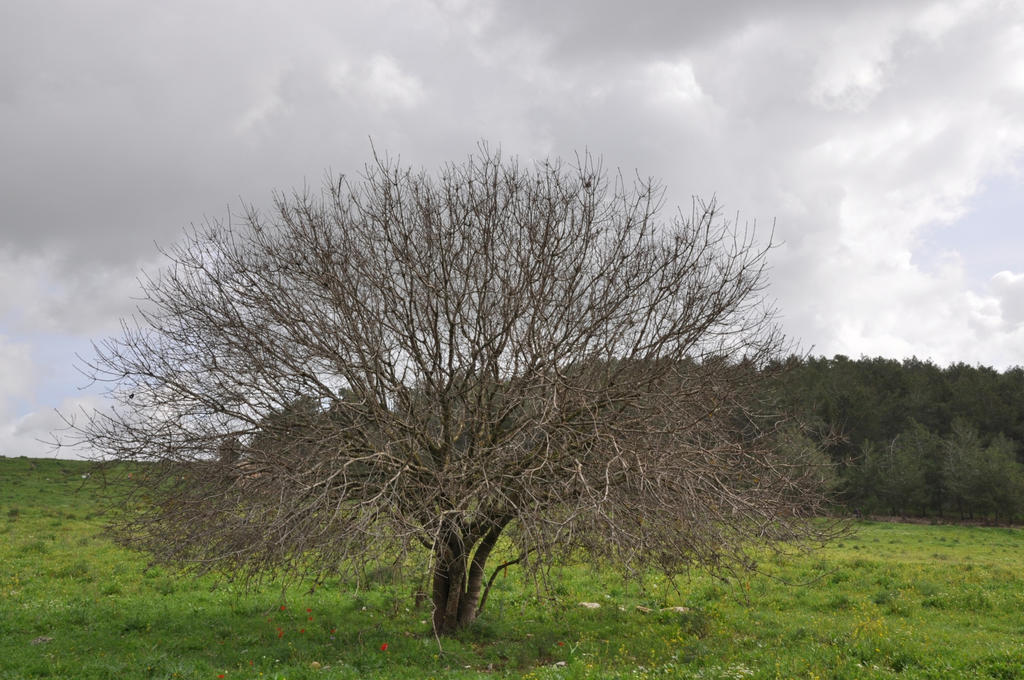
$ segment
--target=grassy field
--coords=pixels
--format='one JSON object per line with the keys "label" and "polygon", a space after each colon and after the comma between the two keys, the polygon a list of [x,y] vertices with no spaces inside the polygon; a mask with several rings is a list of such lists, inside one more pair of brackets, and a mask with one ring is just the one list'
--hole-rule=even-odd
{"label": "grassy field", "polygon": [[[499,579],[481,621],[459,637],[438,642],[429,632],[427,608],[415,608],[412,583],[381,581],[376,587],[353,592],[336,581],[319,590],[267,588],[254,594],[146,566],[146,558],[119,549],[104,538],[90,481],[82,479],[83,464],[63,461],[0,458],[0,678],[267,678],[679,678],[1024,678],[1024,532],[1016,529],[857,523],[856,534],[811,557],[765,561],[763,574],[724,583],[700,575],[674,584],[653,576],[642,586],[588,567],[564,567],[555,571],[555,587],[543,597],[514,567]],[[581,600],[602,604],[597,610],[580,607]]]}

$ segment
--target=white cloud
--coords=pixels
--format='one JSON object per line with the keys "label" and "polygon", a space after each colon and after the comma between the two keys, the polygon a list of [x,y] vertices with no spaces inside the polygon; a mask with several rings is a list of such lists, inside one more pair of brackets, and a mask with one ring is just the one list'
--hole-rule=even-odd
{"label": "white cloud", "polygon": [[886,71],[896,36],[895,32],[885,19],[873,15],[865,20],[843,24],[828,35],[821,45],[822,51],[815,65],[809,92],[811,102],[825,110],[862,112],[886,86]]}
{"label": "white cloud", "polygon": [[0,418],[12,416],[16,411],[19,404],[30,400],[33,396],[35,373],[31,355],[31,348],[27,344],[14,341],[0,334]]}
{"label": "white cloud", "polygon": [[986,0],[961,0],[957,1],[947,1],[933,2],[926,5],[911,18],[910,27],[915,31],[933,41],[938,41],[966,19],[968,15],[982,8],[987,4]]}
{"label": "white cloud", "polygon": [[105,405],[103,400],[97,396],[87,395],[67,398],[54,407],[40,408],[16,418],[7,418],[0,421],[0,456],[54,457],[71,459],[91,457],[91,451],[80,446],[72,446],[73,440],[68,437],[66,417],[71,418],[81,417],[83,411],[90,412],[94,409],[102,409]]}
{"label": "white cloud", "polygon": [[1008,271],[1001,271],[991,278],[991,287],[1000,305],[1004,320],[1008,323],[1016,326],[1024,323],[1024,273],[1015,273]]}
{"label": "white cloud", "polygon": [[991,340],[1005,334],[1002,310],[994,297],[977,294],[965,288],[963,266],[954,256],[947,257],[935,272],[925,273],[908,263],[898,266],[883,264],[872,270],[870,258],[855,256],[846,261],[846,270],[837,273],[843,289],[833,286],[827,291],[833,306],[819,322],[836,326],[834,351],[849,355],[916,356],[946,363],[959,361],[1006,365],[1014,362],[1014,353],[1004,346],[994,349]]}
{"label": "white cloud", "polygon": [[418,78],[406,72],[390,56],[377,54],[369,62],[366,84],[367,90],[385,106],[394,105],[406,108],[411,108],[418,105],[424,97],[423,87]]}
{"label": "white cloud", "polygon": [[669,104],[688,106],[700,101],[704,94],[697,80],[691,62],[685,61],[674,62],[657,61],[647,66],[648,84],[649,89],[656,101],[663,101]]}
{"label": "white cloud", "polygon": [[359,101],[367,99],[375,103],[377,107],[384,109],[396,107],[402,109],[411,109],[421,104],[425,96],[424,86],[418,77],[403,70],[393,57],[385,54],[375,54],[369,58],[355,63],[346,59],[339,60],[328,66],[326,73],[327,81],[340,97]]}
{"label": "white cloud", "polygon": [[268,128],[275,118],[286,110],[285,104],[279,93],[275,90],[270,90],[259,99],[239,117],[234,127],[234,132],[242,137],[269,132]]}

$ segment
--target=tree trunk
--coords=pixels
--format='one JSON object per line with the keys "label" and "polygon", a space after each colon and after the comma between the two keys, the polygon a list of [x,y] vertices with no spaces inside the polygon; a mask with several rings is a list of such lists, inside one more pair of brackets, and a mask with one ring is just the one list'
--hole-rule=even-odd
{"label": "tree trunk", "polygon": [[446,635],[455,632],[459,627],[459,615],[462,598],[466,559],[465,555],[454,555],[448,554],[446,560],[437,560],[434,567],[432,596],[433,612],[432,621],[435,634],[440,635]]}
{"label": "tree trunk", "polygon": [[432,622],[435,635],[448,635],[470,624],[476,617],[481,596],[481,590],[486,562],[501,533],[501,528],[493,527],[481,538],[470,559],[471,546],[460,549],[461,540],[435,548],[432,596],[433,611]]}

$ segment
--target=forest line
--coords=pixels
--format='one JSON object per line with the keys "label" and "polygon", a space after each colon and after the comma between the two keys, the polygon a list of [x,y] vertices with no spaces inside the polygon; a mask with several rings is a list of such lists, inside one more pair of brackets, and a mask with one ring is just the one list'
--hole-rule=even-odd
{"label": "forest line", "polygon": [[831,359],[822,357],[790,358],[775,381],[775,396],[787,410],[797,414],[804,427],[789,446],[814,448],[834,465],[829,480],[843,509],[851,513],[1004,522],[1019,521],[1024,515],[1024,369],[1017,366],[1004,371],[958,363],[943,367],[919,359],[849,358],[838,354]]}

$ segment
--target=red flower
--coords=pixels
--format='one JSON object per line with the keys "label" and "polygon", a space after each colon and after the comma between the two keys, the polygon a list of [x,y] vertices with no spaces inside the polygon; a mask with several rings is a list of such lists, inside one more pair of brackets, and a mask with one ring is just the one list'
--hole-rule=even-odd
{"label": "red flower", "polygon": [[308,608],[306,609],[307,613],[311,613],[311,608]]}
{"label": "red flower", "polygon": [[305,633],[305,629],[303,628],[304,629],[300,629],[300,633]]}
{"label": "red flower", "polygon": [[332,633],[330,634],[334,634],[336,632],[336,628],[332,628],[330,632]]}
{"label": "red flower", "polygon": [[388,648],[388,643],[384,642],[380,647],[381,651],[386,651]]}
{"label": "red flower", "polygon": [[559,647],[564,646],[565,643],[561,641],[558,641],[557,644]]}
{"label": "red flower", "polygon": [[224,674],[220,674],[216,677],[221,678],[225,678],[225,675]]}
{"label": "red flower", "polygon": [[280,609],[282,611],[286,610],[286,606],[281,604]]}

